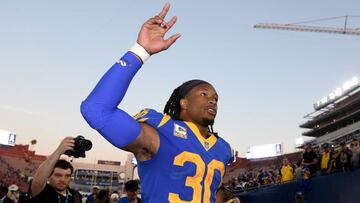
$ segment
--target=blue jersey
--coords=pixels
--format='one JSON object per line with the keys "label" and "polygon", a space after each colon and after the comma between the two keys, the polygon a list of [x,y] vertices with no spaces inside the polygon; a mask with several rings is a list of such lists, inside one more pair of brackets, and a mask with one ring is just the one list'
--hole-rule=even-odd
{"label": "blue jersey", "polygon": [[133,117],[139,122],[144,122],[150,125],[157,130],[160,138],[160,145],[158,150],[154,157],[147,161],[138,161],[138,171],[142,186],[141,190],[143,202],[156,203],[161,203],[168,202],[175,203],[182,202],[205,203],[214,203],[216,200],[216,191],[221,184],[225,170],[225,166],[233,160],[232,152],[228,143],[221,138],[214,135],[209,136],[207,139],[203,138],[195,124],[172,119],[167,115],[162,114],[150,109],[145,109]]}

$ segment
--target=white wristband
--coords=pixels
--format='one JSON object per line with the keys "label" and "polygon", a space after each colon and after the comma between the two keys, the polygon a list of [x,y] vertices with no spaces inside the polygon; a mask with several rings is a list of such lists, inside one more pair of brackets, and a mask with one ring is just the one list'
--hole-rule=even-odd
{"label": "white wristband", "polygon": [[143,63],[150,57],[150,55],[140,44],[136,43],[130,48],[129,52],[130,51],[133,52],[135,54],[140,57]]}

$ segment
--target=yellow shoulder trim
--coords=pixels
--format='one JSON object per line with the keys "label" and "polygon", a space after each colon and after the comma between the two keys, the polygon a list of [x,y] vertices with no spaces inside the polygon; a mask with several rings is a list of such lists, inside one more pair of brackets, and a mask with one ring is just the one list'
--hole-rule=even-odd
{"label": "yellow shoulder trim", "polygon": [[171,117],[165,114],[164,115],[162,119],[158,125],[157,128],[159,128],[165,124],[165,123],[169,121]]}
{"label": "yellow shoulder trim", "polygon": [[142,118],[137,121],[139,122],[144,122],[149,118]]}

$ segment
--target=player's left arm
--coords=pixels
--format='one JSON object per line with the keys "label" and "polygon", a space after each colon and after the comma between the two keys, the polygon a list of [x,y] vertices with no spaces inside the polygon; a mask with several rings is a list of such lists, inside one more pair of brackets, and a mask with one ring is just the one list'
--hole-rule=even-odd
{"label": "player's left arm", "polygon": [[[216,195],[216,203],[224,203],[224,188],[222,183],[218,189],[217,188]],[[229,167],[230,164],[236,161],[236,154],[235,150],[231,147],[229,146],[230,151],[229,154],[229,158],[226,165],[225,166],[225,167]],[[222,178],[223,180],[227,173],[227,170],[225,170],[224,174]]]}
{"label": "player's left arm", "polygon": [[224,197],[222,187],[221,187],[217,190],[216,195],[216,203],[223,203],[224,201],[223,202]]}

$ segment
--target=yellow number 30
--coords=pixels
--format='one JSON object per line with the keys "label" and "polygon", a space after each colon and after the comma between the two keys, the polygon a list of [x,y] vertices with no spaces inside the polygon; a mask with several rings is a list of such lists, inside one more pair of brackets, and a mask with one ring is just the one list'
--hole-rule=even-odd
{"label": "yellow number 30", "polygon": [[[205,171],[205,164],[200,155],[193,153],[185,151],[176,156],[174,160],[174,165],[183,166],[185,162],[190,162],[196,164],[196,172],[194,176],[190,177],[186,177],[185,185],[193,189],[193,196],[191,201],[185,201],[180,199],[179,194],[175,193],[169,193],[168,200],[172,203],[201,203],[202,187],[201,182],[203,179]],[[207,166],[207,173],[204,182],[204,198],[203,202],[210,202],[210,198],[211,194],[210,187],[213,180],[214,172],[216,170],[220,171],[222,179],[224,173],[224,168],[225,168],[223,163],[217,160],[212,160]]]}

